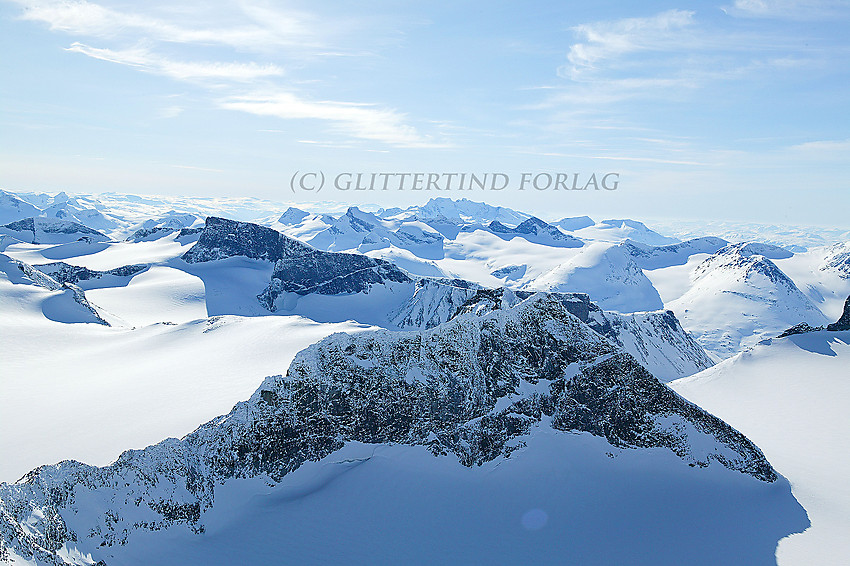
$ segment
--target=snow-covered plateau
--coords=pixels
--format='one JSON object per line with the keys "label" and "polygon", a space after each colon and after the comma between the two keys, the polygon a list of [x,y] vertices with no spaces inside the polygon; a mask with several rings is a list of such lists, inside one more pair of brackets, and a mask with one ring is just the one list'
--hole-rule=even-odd
{"label": "snow-covered plateau", "polygon": [[633,219],[547,218],[479,202],[439,198],[405,209],[343,207],[336,203],[276,203],[255,199],[13,193],[0,190],[0,529],[0,563],[41,565],[226,564],[623,564],[832,565],[846,559],[850,495],[846,484],[850,396],[850,230],[684,222],[644,223]]}

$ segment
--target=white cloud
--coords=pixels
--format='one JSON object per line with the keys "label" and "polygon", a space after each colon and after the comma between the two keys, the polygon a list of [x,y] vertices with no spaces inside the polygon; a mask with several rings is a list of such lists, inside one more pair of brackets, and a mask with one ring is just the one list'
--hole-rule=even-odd
{"label": "white cloud", "polygon": [[158,117],[162,119],[167,119],[174,118],[180,115],[184,110],[182,107],[176,106],[170,106],[161,109],[158,114]]}
{"label": "white cloud", "polygon": [[[135,11],[114,9],[88,0],[13,0],[23,7],[22,19],[44,23],[52,30],[75,36],[93,37],[108,46],[93,46],[81,41],[74,41],[66,50],[206,88],[221,108],[284,119],[309,119],[327,122],[349,142],[352,138],[377,141],[401,147],[444,147],[408,124],[406,114],[379,105],[315,99],[295,94],[296,84],[303,90],[310,79],[285,77],[282,65],[251,61],[188,60],[172,55],[213,51],[219,59],[222,46],[233,48],[236,58],[244,58],[246,53],[262,53],[272,60],[289,59],[302,73],[312,57],[338,56],[346,52],[319,40],[319,36],[340,27],[332,21],[322,21],[307,12],[283,9],[263,0],[240,0],[227,6],[201,4],[190,9],[183,6],[154,7],[141,3]],[[177,110],[166,110],[164,115],[175,116]],[[252,85],[245,95],[244,84]]]}
{"label": "white cloud", "polygon": [[274,92],[272,93],[256,93],[230,97],[219,101],[219,105],[223,108],[242,111],[261,116],[271,116],[284,119],[317,119],[333,122],[338,129],[351,136],[363,139],[374,140],[402,147],[446,147],[445,143],[439,143],[418,133],[416,129],[405,123],[406,116],[391,109],[380,108],[373,105],[330,101],[312,101],[301,98],[291,92]]}
{"label": "white cloud", "polygon": [[727,13],[734,16],[786,19],[801,19],[810,20],[832,18],[841,14],[850,15],[850,4],[845,0],[736,0],[732,6],[722,8]]}
{"label": "white cloud", "polygon": [[194,13],[186,14],[184,18],[191,23],[185,23],[139,13],[123,12],[84,0],[14,0],[23,7],[22,19],[45,23],[54,31],[60,31],[73,35],[106,38],[113,38],[132,35],[158,41],[215,45],[225,45],[239,49],[265,52],[276,47],[285,46],[300,46],[316,41],[307,31],[316,27],[307,25],[310,18],[304,13],[275,11],[243,2],[241,13],[233,16],[234,23],[224,26],[212,22],[198,26]]}
{"label": "white cloud", "polygon": [[850,155],[850,138],[843,140],[822,140],[807,142],[789,147],[792,151],[804,153],[817,154],[822,156],[839,157],[846,161]]}
{"label": "white cloud", "polygon": [[576,79],[585,69],[593,69],[600,62],[613,59],[632,52],[651,50],[670,50],[687,41],[689,36],[681,32],[694,24],[693,11],[670,10],[651,17],[641,18],[631,18],[613,21],[584,24],[574,27],[573,31],[584,41],[572,44],[566,57],[572,66],[566,68],[567,74]]}
{"label": "white cloud", "polygon": [[213,62],[190,62],[174,61],[155,54],[144,48],[135,48],[119,50],[92,47],[75,41],[67,50],[83,54],[93,58],[134,67],[180,80],[191,80],[214,79],[242,82],[253,81],[260,78],[283,75],[283,69],[272,64]]}
{"label": "white cloud", "polygon": [[546,152],[536,154],[545,156],[575,158],[600,160],[623,161],[684,165],[705,165],[705,163],[696,161],[664,159],[662,158],[643,157],[620,155],[602,155],[580,154],[568,153]]}
{"label": "white cloud", "polygon": [[[756,81],[777,73],[803,73],[816,67],[819,63],[811,52],[804,58],[793,53],[795,46],[791,38],[771,35],[763,31],[731,31],[723,27],[712,27],[705,21],[698,20],[694,11],[670,10],[647,17],[623,19],[582,24],[571,28],[578,40],[569,47],[566,57],[568,63],[558,69],[558,75],[570,81],[556,86],[538,108],[568,105],[593,109],[633,99],[648,98],[663,100],[679,99],[713,83],[733,80]],[[741,3],[764,3],[770,0],[737,0]],[[829,58],[829,53],[819,52],[819,58]]]}

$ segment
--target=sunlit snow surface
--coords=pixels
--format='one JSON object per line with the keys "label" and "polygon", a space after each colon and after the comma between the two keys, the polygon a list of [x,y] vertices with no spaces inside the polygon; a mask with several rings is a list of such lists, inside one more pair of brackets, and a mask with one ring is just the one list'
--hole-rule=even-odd
{"label": "sunlit snow surface", "polygon": [[[0,337],[4,353],[0,358],[0,394],[4,407],[0,414],[0,481],[13,481],[37,465],[72,458],[99,465],[110,463],[123,449],[140,448],[169,436],[182,436],[212,417],[228,412],[234,403],[250,396],[266,375],[283,373],[297,351],[333,332],[358,330],[364,326],[355,323],[319,324],[297,316],[248,317],[233,315],[207,317],[203,279],[166,266],[156,266],[132,278],[128,285],[87,291],[90,301],[113,316],[114,327],[91,324],[69,324],[46,318],[44,308],[51,308],[59,293],[31,285],[13,284],[6,273],[0,270]],[[121,261],[112,249],[75,259],[89,266],[104,269],[170,255],[176,251],[165,241],[153,246],[116,244],[129,252]],[[229,282],[226,269],[214,282],[219,290]],[[80,311],[79,306],[70,301],[64,321]],[[17,256],[33,260],[38,252],[29,249]],[[133,251],[132,245],[148,249]],[[220,303],[209,297],[214,307]]]}
{"label": "sunlit snow surface", "polygon": [[[474,203],[435,202],[412,211],[352,212],[359,221],[376,223],[367,236],[350,231],[329,233],[347,209],[335,202],[304,207],[310,214],[258,199],[209,199],[104,195],[52,203],[46,196],[32,195],[33,214],[63,211],[114,240],[25,243],[0,234],[4,271],[0,271],[0,481],[13,481],[34,467],[68,458],[104,466],[122,451],[184,434],[250,396],[267,375],[284,373],[297,351],[332,333],[366,328],[346,318],[370,321],[374,302],[392,302],[392,291],[377,292],[369,298],[304,297],[272,316],[255,298],[268,285],[272,265],[238,256],[209,264],[188,264],[178,258],[196,241],[170,232],[149,241],[123,241],[140,227],[201,225],[206,214],[259,222],[328,249],[353,251],[388,260],[415,275],[463,278],[490,287],[585,292],[604,309],[627,313],[668,307],[716,358],[731,360],[673,384],[679,393],[730,423],[754,441],[784,477],[813,522],[809,530],[782,540],[777,551],[780,566],[838,563],[849,554],[850,510],[847,411],[850,406],[850,333],[814,333],[754,345],[807,317],[814,324],[837,319],[850,288],[850,272],[841,272],[842,258],[850,257],[850,231],[717,223],[651,223],[652,230],[632,220],[564,219],[563,233],[582,239],[582,247],[555,247],[531,235],[506,238],[486,228],[493,219],[515,227],[527,214]],[[472,470],[418,447],[351,444],[320,462],[309,462],[272,489],[261,480],[232,481],[223,487],[202,536],[181,528],[135,534],[127,547],[114,549],[109,564],[325,563],[442,563],[523,564],[773,564],[776,540],[808,527],[806,513],[789,494],[784,479],[771,486],[722,468],[692,469],[667,451],[619,450],[590,435],[555,433],[543,425],[528,440],[528,447]],[[658,246],[696,236],[720,236],[731,242],[755,241],[784,246],[793,253],[769,259],[797,286],[798,294],[760,280],[743,281],[739,273],[724,266],[696,275],[711,254],[688,251],[663,267],[638,269],[625,241]],[[58,261],[99,271],[143,263],[147,269],[133,276],[84,284],[86,298],[113,327],[103,326],[67,292],[23,283],[12,259],[37,265]],[[440,218],[479,225],[466,232]],[[0,209],[4,223],[20,218]]]}
{"label": "sunlit snow surface", "polygon": [[847,433],[850,410],[850,331],[836,332],[821,331],[772,340],[698,374],[671,383],[674,390],[721,418],[745,434],[761,448],[770,462],[790,481],[794,495],[807,510],[812,526],[805,532],[781,541],[778,551],[779,566],[841,564],[850,553],[850,485],[847,480],[850,469],[850,437]]}
{"label": "sunlit snow surface", "polygon": [[110,565],[169,564],[191,565],[232,563],[351,564],[560,564],[604,565],[617,564],[678,565],[683,563],[708,566],[720,564],[773,565],[776,539],[808,525],[804,512],[788,493],[786,481],[768,485],[728,469],[692,469],[666,450],[615,450],[603,440],[586,434],[566,434],[542,427],[529,437],[527,448],[478,467],[464,468],[452,457],[436,458],[422,447],[351,444],[317,463],[308,463],[272,488],[258,480],[232,481],[222,490],[202,536],[183,531],[139,534],[125,549],[116,548]]}

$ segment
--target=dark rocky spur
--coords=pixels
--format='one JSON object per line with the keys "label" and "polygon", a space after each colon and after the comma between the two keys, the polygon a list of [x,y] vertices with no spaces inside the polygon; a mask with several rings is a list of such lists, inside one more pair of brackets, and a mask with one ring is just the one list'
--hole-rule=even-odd
{"label": "dark rocky spur", "polygon": [[258,476],[273,484],[308,461],[318,461],[350,442],[420,444],[437,457],[453,453],[462,465],[473,466],[498,458],[512,458],[524,445],[524,438],[542,426],[566,433],[587,433],[604,438],[613,446],[625,449],[658,448],[669,449],[692,467],[722,466],[770,483],[778,477],[757,447],[730,426],[675,394],[626,353],[573,316],[556,297],[540,293],[510,308],[465,313],[431,330],[398,332],[384,330],[332,335],[297,354],[285,375],[269,376],[249,400],[236,405],[230,413],[210,421],[182,439],[169,439],[145,449],[124,452],[113,465],[99,468],[71,461],[38,468],[16,483],[0,485],[0,557],[9,550],[40,564],[63,564],[62,553],[74,548],[96,561],[108,555],[109,546],[126,544],[136,531],[153,531],[181,525],[199,534],[205,530],[204,513],[215,504],[216,489],[225,482]]}

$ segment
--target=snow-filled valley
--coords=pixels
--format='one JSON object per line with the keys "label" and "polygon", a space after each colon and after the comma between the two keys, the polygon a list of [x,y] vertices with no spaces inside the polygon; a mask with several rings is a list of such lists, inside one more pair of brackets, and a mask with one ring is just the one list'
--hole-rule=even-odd
{"label": "snow-filled valley", "polygon": [[436,199],[408,209],[364,210],[333,205],[293,206],[252,199],[20,194],[2,191],[0,200],[0,482],[0,560],[16,564],[186,564],[242,562],[336,564],[444,563],[637,564],[833,564],[849,550],[843,540],[850,503],[845,483],[850,341],[850,232],[786,230],[781,242],[774,226],[760,239],[757,224],[740,240],[731,232],[671,223],[656,231],[635,219],[540,219],[524,212],[463,200]]}

